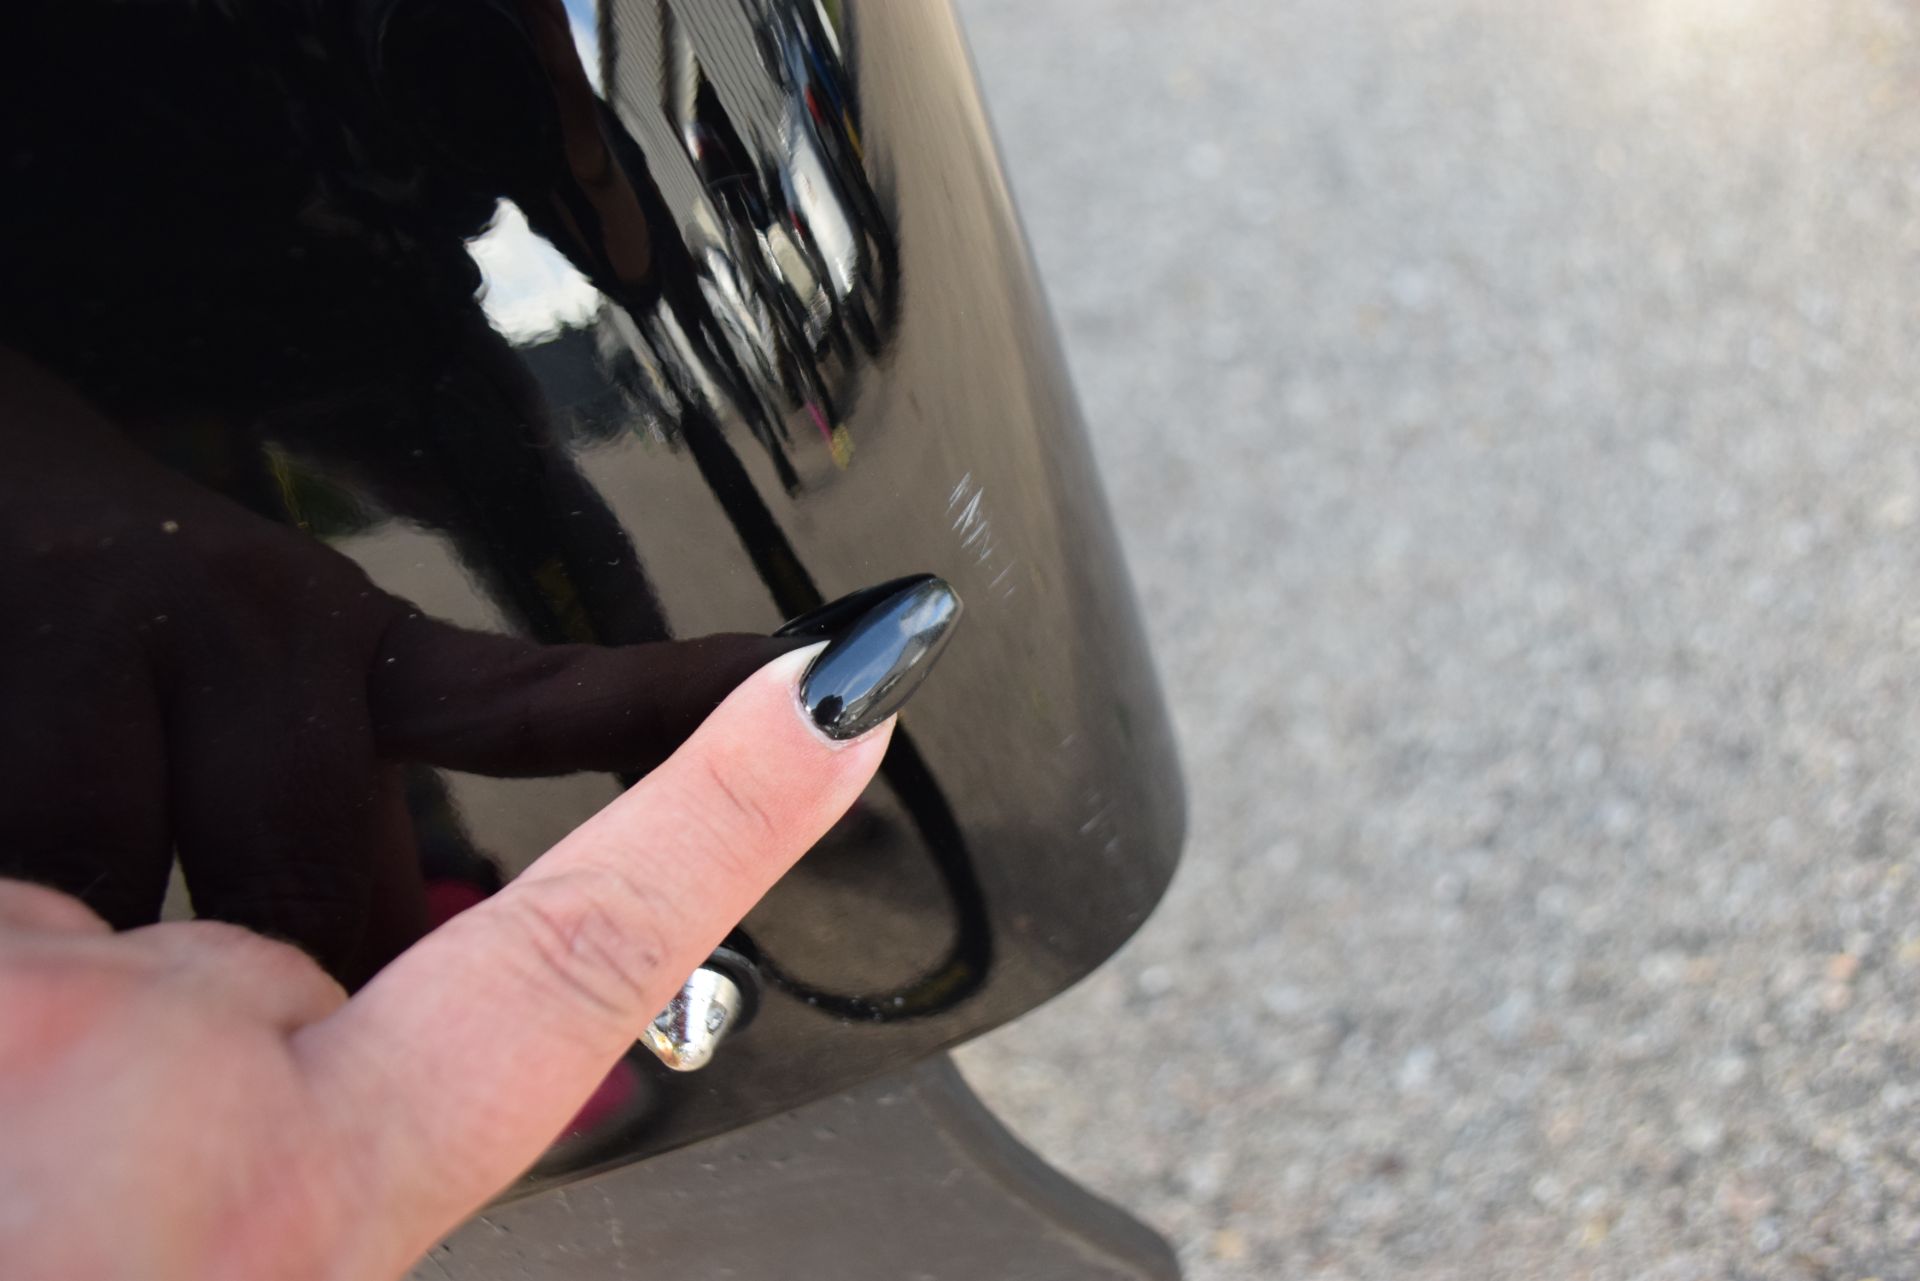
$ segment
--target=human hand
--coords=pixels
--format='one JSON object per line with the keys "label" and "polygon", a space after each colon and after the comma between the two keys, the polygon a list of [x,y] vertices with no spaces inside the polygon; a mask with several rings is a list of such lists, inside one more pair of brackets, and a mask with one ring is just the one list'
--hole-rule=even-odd
{"label": "human hand", "polygon": [[811,650],[780,656],[746,680],[666,762],[495,895],[418,941],[351,998],[304,953],[230,925],[201,921],[151,925],[118,935],[76,900],[39,886],[0,880],[0,1276],[21,1280],[94,1278],[373,1278],[395,1275],[532,1162],[686,977],[773,882],[842,814],[880,765],[893,720],[850,742],[831,743],[807,722],[795,690]]}

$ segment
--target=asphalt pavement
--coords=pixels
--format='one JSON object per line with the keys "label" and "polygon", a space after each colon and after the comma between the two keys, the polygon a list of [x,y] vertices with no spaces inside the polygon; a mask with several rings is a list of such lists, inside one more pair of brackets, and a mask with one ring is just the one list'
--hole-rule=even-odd
{"label": "asphalt pavement", "polygon": [[963,0],[961,10],[1130,555],[1184,748],[1193,822],[1186,863],[1161,910],[1119,958],[1071,993],[961,1054],[969,1078],[1038,1150],[1170,1235],[1195,1281],[1247,1278],[1891,1278],[1920,1276],[1920,14],[1887,0],[1379,0]]}

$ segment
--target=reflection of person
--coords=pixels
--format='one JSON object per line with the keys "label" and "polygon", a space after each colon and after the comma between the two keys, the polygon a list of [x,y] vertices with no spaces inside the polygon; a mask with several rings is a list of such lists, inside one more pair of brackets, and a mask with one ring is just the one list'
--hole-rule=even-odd
{"label": "reflection of person", "polygon": [[[0,135],[24,167],[0,242],[12,287],[0,310],[0,341],[28,355],[0,359],[0,588],[31,628],[0,633],[0,870],[70,890],[120,929],[154,920],[177,852],[197,913],[261,928],[306,948],[353,987],[423,931],[430,919],[415,829],[456,828],[424,765],[500,775],[643,771],[664,756],[736,681],[790,644],[740,636],[601,649],[561,642],[657,642],[668,630],[628,536],[555,437],[538,389],[481,312],[466,242],[506,194],[590,276],[631,303],[654,288],[652,232],[602,133],[604,109],[577,57],[559,0],[466,5],[289,2],[242,6],[29,5],[19,43],[37,51],[32,72],[7,86]],[[274,461],[442,533],[527,643],[445,627],[377,589],[345,558],[298,531]]]}
{"label": "reflection of person", "polygon": [[[255,927],[301,945],[352,988],[434,920],[432,855],[479,873],[452,888],[482,894],[499,876],[465,836],[429,766],[500,775],[643,771],[664,756],[736,680],[793,642],[733,635],[651,646],[668,632],[637,547],[575,462],[521,360],[485,321],[466,244],[504,197],[643,329],[680,331],[711,373],[680,385],[685,443],[783,614],[811,609],[821,595],[701,396],[750,395],[641,149],[593,87],[558,0],[273,0],[242,6],[76,0],[8,11],[32,65],[1,87],[0,135],[21,197],[0,207],[1,345],[0,416],[0,586],[21,625],[0,631],[0,870],[72,892],[119,929],[155,920],[176,855],[197,913]],[[317,495],[427,526],[455,552],[518,637],[484,636],[425,619],[315,537],[300,499]],[[783,485],[799,481],[762,421]]]}
{"label": "reflection of person", "polygon": [[666,763],[498,893],[417,943],[352,999],[298,950],[213,922],[167,923],[117,935],[76,901],[44,888],[0,880],[0,1262],[7,1277],[246,1278],[296,1276],[391,1277],[526,1167],[730,925],[853,801],[881,761],[893,721],[834,745],[804,720],[794,690],[805,656],[792,653],[749,677]]}
{"label": "reflection of person", "polygon": [[740,679],[798,641],[736,635],[628,646],[546,645],[447,625],[378,590],[353,562],[300,531],[267,520],[151,459],[63,382],[0,348],[0,593],[8,602],[0,659],[0,875],[24,876],[74,893],[120,929],[154,921],[177,854],[198,913],[257,928],[306,947],[340,980],[356,985],[425,929],[426,911],[398,762],[420,762],[500,776],[646,770],[664,758]]}

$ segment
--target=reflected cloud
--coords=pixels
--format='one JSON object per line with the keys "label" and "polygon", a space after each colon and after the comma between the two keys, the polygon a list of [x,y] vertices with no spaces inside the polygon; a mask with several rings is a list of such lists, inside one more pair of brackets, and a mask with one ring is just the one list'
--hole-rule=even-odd
{"label": "reflected cloud", "polygon": [[535,233],[517,204],[503,198],[489,227],[469,242],[469,251],[482,274],[481,304],[489,320],[508,340],[518,344],[538,343],[553,338],[563,330],[590,324],[602,301],[599,291],[552,243]]}

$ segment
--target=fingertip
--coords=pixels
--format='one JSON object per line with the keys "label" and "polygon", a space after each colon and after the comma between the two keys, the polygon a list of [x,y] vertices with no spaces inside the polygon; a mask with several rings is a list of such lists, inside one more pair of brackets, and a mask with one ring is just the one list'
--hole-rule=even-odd
{"label": "fingertip", "polygon": [[826,644],[815,643],[774,658],[741,682],[679,751],[634,790],[635,799],[696,820],[701,809],[738,798],[750,801],[750,807],[776,817],[777,838],[768,850],[780,849],[790,860],[834,821],[868,784],[886,750],[893,718],[854,738],[837,739],[824,732],[811,715],[803,693],[807,675]]}
{"label": "fingertip", "polygon": [[963,610],[959,598],[942,579],[926,577],[871,606],[835,635],[825,649],[814,655],[799,681],[799,699],[812,726],[832,741],[855,741],[901,710],[923,685],[949,644]]}
{"label": "fingertip", "polygon": [[807,688],[807,680],[820,654],[828,648],[828,643],[822,642],[782,656],[767,666],[772,676],[785,684],[789,705],[810,738],[817,744],[836,754],[852,753],[849,761],[861,759],[868,753],[883,753],[898,720],[898,713],[887,715],[883,720],[849,737],[837,737],[824,725]]}
{"label": "fingertip", "polygon": [[830,645],[824,640],[780,655],[755,672],[722,704],[716,720],[723,725],[734,718],[728,713],[743,713],[759,727],[766,745],[790,746],[810,753],[823,752],[848,767],[872,750],[876,741],[883,747],[896,716],[852,738],[835,738],[820,724],[807,698],[807,679],[821,653]]}
{"label": "fingertip", "polygon": [[819,641],[782,654],[765,665],[745,682],[742,688],[759,684],[771,687],[768,692],[778,691],[786,704],[803,724],[812,729],[801,694],[801,689],[806,673],[829,644],[825,641]]}
{"label": "fingertip", "polygon": [[876,770],[880,759],[884,755],[898,722],[898,713],[888,716],[882,721],[851,739],[837,740],[821,735],[833,751],[861,753],[861,759],[871,754]]}

